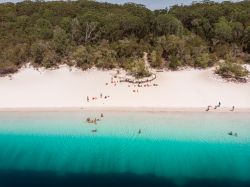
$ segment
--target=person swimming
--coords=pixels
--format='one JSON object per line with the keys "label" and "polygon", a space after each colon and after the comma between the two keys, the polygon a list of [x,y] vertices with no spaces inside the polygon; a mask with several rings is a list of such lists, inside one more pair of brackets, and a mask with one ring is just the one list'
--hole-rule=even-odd
{"label": "person swimming", "polygon": [[231,136],[233,135],[233,132],[231,131],[227,134]]}
{"label": "person swimming", "polygon": [[233,133],[231,130],[228,134],[229,136],[233,136],[238,137],[238,133]]}

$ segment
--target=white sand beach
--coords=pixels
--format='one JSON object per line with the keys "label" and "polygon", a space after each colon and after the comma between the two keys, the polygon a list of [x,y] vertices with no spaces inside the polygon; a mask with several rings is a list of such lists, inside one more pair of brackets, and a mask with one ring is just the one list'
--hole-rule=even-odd
{"label": "white sand beach", "polygon": [[[1,110],[8,109],[48,108],[82,108],[89,109],[97,107],[102,108],[139,108],[178,109],[203,109],[210,105],[214,106],[221,102],[221,106],[220,110],[224,109],[227,110],[233,106],[237,109],[250,109],[250,82],[246,83],[239,83],[227,82],[215,75],[213,69],[200,70],[194,69],[187,69],[173,72],[171,71],[157,72],[157,79],[149,84],[149,87],[139,87],[126,83],[111,83],[111,77],[115,74],[116,70],[110,71],[102,71],[94,69],[84,71],[74,68],[71,69],[67,66],[62,66],[55,70],[47,70],[41,69],[37,70],[32,67],[23,68],[11,77],[0,77],[0,106]],[[158,86],[154,86],[151,84],[158,84]],[[105,99],[105,95],[110,97]],[[89,102],[86,100],[89,96]],[[246,68],[250,69],[250,65]],[[102,93],[102,98],[99,97]]]}

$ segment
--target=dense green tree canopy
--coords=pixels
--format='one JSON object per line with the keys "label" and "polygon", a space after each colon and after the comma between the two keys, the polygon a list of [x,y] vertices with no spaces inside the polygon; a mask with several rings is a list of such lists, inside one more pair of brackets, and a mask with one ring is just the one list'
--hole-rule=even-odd
{"label": "dense green tree canopy", "polygon": [[67,63],[85,69],[94,66],[101,68],[108,68],[121,67],[131,71],[142,70],[141,61],[144,52],[148,52],[151,64],[155,68],[168,67],[176,70],[179,66],[188,66],[204,68],[214,64],[220,58],[225,58],[228,53],[235,58],[240,58],[245,62],[250,62],[250,1],[244,1],[235,3],[229,2],[217,3],[210,1],[205,1],[187,6],[174,6],[168,10],[161,10],[151,11],[143,6],[132,3],[121,5],[116,5],[85,0],[77,1],[52,1],[48,2],[40,1],[27,1],[16,3],[0,3],[0,74],[16,72],[24,63],[31,62],[37,66],[53,67],[61,63]]}

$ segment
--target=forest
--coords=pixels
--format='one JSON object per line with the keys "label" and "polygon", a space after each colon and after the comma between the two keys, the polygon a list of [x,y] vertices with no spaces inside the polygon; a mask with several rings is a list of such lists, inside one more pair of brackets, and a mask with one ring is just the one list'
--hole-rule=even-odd
{"label": "forest", "polygon": [[161,10],[149,10],[143,5],[131,3],[120,5],[84,0],[77,1],[25,1],[17,3],[0,3],[0,76],[17,72],[20,67],[27,63],[31,63],[34,67],[56,68],[61,64],[66,64],[86,70],[94,66],[101,69],[123,68],[137,77],[149,76],[142,59],[144,51],[148,53],[148,57],[151,67],[159,69],[166,68],[172,70],[177,70],[183,67],[205,68],[214,66],[218,67],[215,72],[226,78],[231,77],[246,77],[249,72],[244,68],[244,64],[250,63],[250,1],[233,2],[225,1],[221,3],[206,0],[201,2],[194,2],[190,5],[177,5]]}

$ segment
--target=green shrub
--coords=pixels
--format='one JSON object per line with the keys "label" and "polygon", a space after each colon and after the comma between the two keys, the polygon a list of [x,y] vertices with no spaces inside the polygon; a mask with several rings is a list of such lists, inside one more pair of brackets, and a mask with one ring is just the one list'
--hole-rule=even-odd
{"label": "green shrub", "polygon": [[175,56],[170,56],[170,60],[169,67],[171,70],[177,70],[179,66],[183,65],[182,64],[180,60]]}
{"label": "green shrub", "polygon": [[75,51],[72,56],[73,60],[77,61],[76,62],[77,67],[79,67],[83,69],[84,70],[90,68],[91,68],[92,64],[91,55],[86,47],[82,46],[79,46]]}
{"label": "green shrub", "polygon": [[35,42],[37,43],[32,44],[31,49],[31,54],[33,58],[34,63],[40,65],[42,65],[43,60],[46,49],[47,51],[47,46],[41,41],[39,42]]}
{"label": "green shrub", "polygon": [[208,53],[204,53],[202,54],[196,58],[194,66],[200,68],[205,68],[213,66],[213,61],[209,58],[209,54]]}
{"label": "green shrub", "polygon": [[151,74],[147,68],[146,69],[145,64],[143,60],[144,59],[130,59],[127,64],[126,69],[127,70],[135,77],[138,78],[149,77]]}
{"label": "green shrub", "polygon": [[12,74],[17,72],[18,70],[18,68],[15,64],[11,63],[1,63],[0,61],[0,76],[4,76],[8,74]]}
{"label": "green shrub", "polygon": [[155,50],[153,50],[151,54],[149,56],[150,60],[149,58],[150,65],[154,68],[161,68],[163,65],[163,61],[160,54]]}
{"label": "green shrub", "polygon": [[248,70],[241,66],[242,65],[231,63],[222,63],[216,71],[216,73],[220,75],[221,77],[226,78],[235,78],[233,79],[243,78],[247,76],[248,76],[249,73]]}
{"label": "green shrub", "polygon": [[46,68],[51,68],[56,66],[58,61],[59,61],[59,58],[54,51],[49,51],[45,53],[43,58],[42,65]]}

